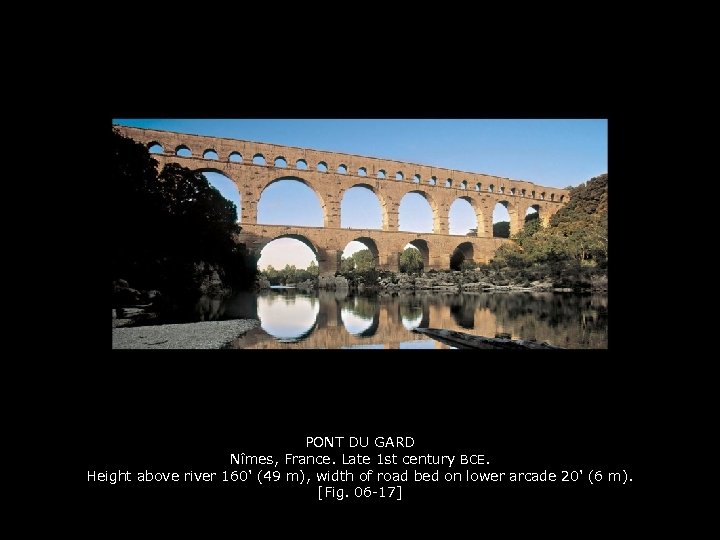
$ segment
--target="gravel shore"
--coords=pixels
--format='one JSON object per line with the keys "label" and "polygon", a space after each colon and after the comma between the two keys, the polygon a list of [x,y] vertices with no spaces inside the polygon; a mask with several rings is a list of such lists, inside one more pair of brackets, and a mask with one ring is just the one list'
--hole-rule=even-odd
{"label": "gravel shore", "polygon": [[218,349],[253,328],[259,326],[259,321],[254,319],[240,319],[237,320],[213,321],[179,324],[154,325],[150,326],[113,328],[112,349]]}

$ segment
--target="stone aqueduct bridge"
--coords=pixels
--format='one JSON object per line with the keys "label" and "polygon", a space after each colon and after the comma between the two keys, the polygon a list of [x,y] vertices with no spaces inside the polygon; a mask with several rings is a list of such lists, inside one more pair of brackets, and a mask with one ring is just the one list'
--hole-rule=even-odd
{"label": "stone aqueduct bridge", "polygon": [[[358,240],[370,249],[379,268],[398,272],[400,255],[409,242],[422,252],[426,269],[449,269],[451,255],[458,249],[468,259],[486,263],[505,239],[492,238],[492,214],[497,202],[503,204],[509,212],[511,235],[522,229],[527,209],[534,206],[544,224],[570,198],[567,190],[539,186],[531,182],[397,161],[296,147],[121,126],[116,126],[119,132],[147,146],[161,145],[163,152],[152,156],[162,165],[172,161],[201,172],[219,172],[235,182],[241,197],[240,220],[242,231],[238,240],[257,252],[274,239],[285,237],[298,239],[310,247],[317,257],[321,274],[334,274],[339,268],[341,254],[349,241]],[[310,187],[318,197],[324,216],[324,227],[309,227],[257,224],[257,206],[264,189],[282,179],[295,179]],[[382,213],[382,229],[341,229],[340,208],[344,192],[355,186],[365,187],[377,195]],[[399,232],[399,209],[402,198],[409,193],[419,193],[428,201],[433,213],[433,233]],[[469,202],[477,215],[478,237],[449,235],[449,208],[458,197]],[[189,157],[177,155],[183,148],[190,151]],[[265,165],[253,164],[254,158],[262,158]]]}

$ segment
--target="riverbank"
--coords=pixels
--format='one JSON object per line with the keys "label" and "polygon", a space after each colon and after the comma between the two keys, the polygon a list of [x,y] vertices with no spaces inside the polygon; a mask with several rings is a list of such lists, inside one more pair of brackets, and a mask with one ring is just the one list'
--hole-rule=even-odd
{"label": "riverbank", "polygon": [[125,327],[113,327],[113,349],[218,349],[243,335],[249,330],[259,326],[260,321],[256,319],[238,319],[234,320],[210,321],[191,323]]}
{"label": "riverbank", "polygon": [[[467,270],[465,271],[434,271],[418,274],[384,272],[376,273],[355,273],[333,276],[321,276],[313,280],[308,280],[293,284],[298,290],[309,292],[319,289],[336,290],[351,290],[361,292],[365,290],[374,290],[382,292],[413,291],[428,291],[461,293],[466,292],[561,292],[565,293],[598,292],[607,292],[608,282],[606,272],[594,275],[553,277],[548,275],[539,275],[532,279],[525,275],[518,275],[507,272],[480,270]],[[258,283],[261,290],[270,288],[269,282],[263,280]]]}

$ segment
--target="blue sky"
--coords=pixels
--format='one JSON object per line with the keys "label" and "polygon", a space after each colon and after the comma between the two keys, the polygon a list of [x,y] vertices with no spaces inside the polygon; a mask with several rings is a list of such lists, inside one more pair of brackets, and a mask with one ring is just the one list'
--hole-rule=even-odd
{"label": "blue sky", "polygon": [[[607,171],[607,120],[430,120],[395,120],[355,119],[351,120],[255,119],[210,120],[192,119],[114,119],[113,123],[132,126],[212,136],[218,136],[372,156],[532,181],[542,185],[562,188],[576,185]],[[311,190],[299,183],[288,181],[274,184],[263,193],[258,208],[258,222],[272,224],[322,225],[322,215],[318,200]],[[380,228],[380,206],[373,194],[364,188],[353,188],[346,195],[341,208],[342,226],[353,228]],[[288,263],[305,268],[313,257],[309,249],[298,242],[285,239],[270,243],[263,251],[259,264],[262,269],[268,264],[283,268]],[[432,231],[431,211],[420,195],[410,194],[402,202],[400,210],[400,230]],[[468,202],[457,201],[450,210],[450,234],[463,234],[477,226]],[[208,180],[238,206],[242,202],[234,185],[223,176],[207,173]],[[507,220],[507,212],[499,205],[493,217],[494,222]],[[363,247],[359,245],[345,251],[350,252]]]}

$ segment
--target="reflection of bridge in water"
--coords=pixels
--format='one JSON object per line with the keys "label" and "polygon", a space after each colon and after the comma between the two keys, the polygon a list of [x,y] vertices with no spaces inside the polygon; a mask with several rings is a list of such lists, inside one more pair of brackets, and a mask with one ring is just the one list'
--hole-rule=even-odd
{"label": "reflection of bridge in water", "polygon": [[[568,307],[562,297],[548,293],[505,294],[471,293],[460,294],[429,292],[404,292],[370,297],[349,295],[345,292],[320,291],[317,297],[301,295],[291,290],[259,296],[258,302],[290,302],[301,299],[310,302],[308,309],[309,318],[306,331],[296,333],[295,340],[279,340],[263,328],[255,329],[231,344],[232,348],[283,349],[306,348],[337,348],[378,345],[391,349],[418,346],[423,342],[431,348],[449,348],[409,330],[414,327],[435,327],[492,337],[497,333],[508,333],[515,339],[535,339],[563,346],[604,346],[591,343],[591,334],[597,330],[595,324],[602,324],[607,302],[589,298],[578,299],[579,305]],[[353,327],[359,318],[367,325],[354,334],[348,327]],[[318,309],[313,321],[311,316],[315,305]],[[354,317],[353,324],[349,324],[349,317]],[[268,328],[267,321],[263,321],[263,327]],[[259,316],[256,312],[247,316]]]}

